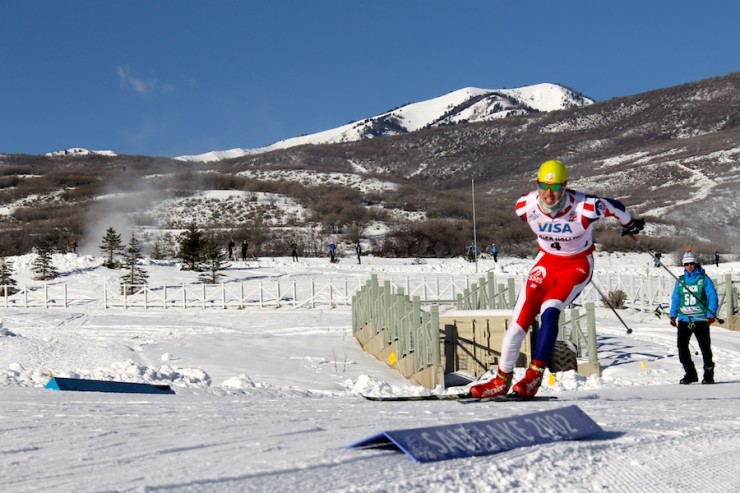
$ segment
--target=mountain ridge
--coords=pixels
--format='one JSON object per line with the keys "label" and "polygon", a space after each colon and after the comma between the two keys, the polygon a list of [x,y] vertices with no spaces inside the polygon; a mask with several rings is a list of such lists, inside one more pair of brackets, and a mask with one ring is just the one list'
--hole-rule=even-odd
{"label": "mountain ridge", "polygon": [[513,89],[485,89],[466,87],[429,100],[405,104],[386,112],[334,128],[307,135],[285,139],[264,147],[253,149],[240,148],[222,151],[212,151],[197,155],[176,157],[177,161],[212,162],[309,144],[334,144],[415,132],[422,129],[463,123],[480,122],[537,112],[546,112],[593,104],[594,101],[577,92],[557,84],[542,83]]}

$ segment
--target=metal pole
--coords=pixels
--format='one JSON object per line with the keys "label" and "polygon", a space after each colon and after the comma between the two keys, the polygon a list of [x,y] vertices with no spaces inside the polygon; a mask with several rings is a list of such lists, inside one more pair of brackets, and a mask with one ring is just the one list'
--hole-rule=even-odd
{"label": "metal pole", "polygon": [[599,295],[601,296],[603,302],[609,307],[619,320],[625,328],[627,334],[631,334],[633,330],[629,327],[627,325],[609,301],[608,299],[595,283],[594,283],[592,278],[591,283],[594,287]]}
{"label": "metal pole", "polygon": [[476,223],[475,202],[474,182],[474,178],[471,179],[472,201],[472,210],[473,232],[473,240],[474,240],[473,244],[475,249],[473,253],[474,253],[475,265],[476,273],[478,273],[477,235]]}

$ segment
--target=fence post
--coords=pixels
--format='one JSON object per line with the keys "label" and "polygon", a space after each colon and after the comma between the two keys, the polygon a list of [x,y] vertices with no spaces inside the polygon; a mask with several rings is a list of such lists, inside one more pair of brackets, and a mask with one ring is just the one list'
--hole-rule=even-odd
{"label": "fence post", "polygon": [[731,274],[725,274],[725,295],[726,305],[725,316],[729,319],[734,316],[735,310],[735,294],[733,289],[732,276]]}
{"label": "fence post", "polygon": [[[507,291],[509,299],[509,303],[507,308],[513,309],[516,303],[516,297],[514,279],[510,277],[507,282]],[[525,285],[526,287],[526,282]]]}
{"label": "fence post", "polygon": [[598,362],[596,329],[595,306],[593,302],[587,302],[585,305],[587,317],[587,331],[588,353],[589,362],[592,363]]}

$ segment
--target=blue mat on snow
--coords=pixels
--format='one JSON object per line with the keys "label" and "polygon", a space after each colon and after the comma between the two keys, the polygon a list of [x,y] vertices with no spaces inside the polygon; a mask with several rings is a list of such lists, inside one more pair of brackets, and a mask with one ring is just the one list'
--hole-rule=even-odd
{"label": "blue mat on snow", "polygon": [[90,380],[74,378],[70,378],[52,377],[50,381],[46,384],[45,388],[62,391],[85,391],[98,392],[160,394],[176,394],[169,385],[157,385],[142,383],[136,383],[96,380]]}

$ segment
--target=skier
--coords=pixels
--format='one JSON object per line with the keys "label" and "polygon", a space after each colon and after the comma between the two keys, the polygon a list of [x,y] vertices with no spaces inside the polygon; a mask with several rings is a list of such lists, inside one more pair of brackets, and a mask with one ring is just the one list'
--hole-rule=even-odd
{"label": "skier", "polygon": [[361,243],[360,245],[359,240],[356,244],[355,248],[357,256],[358,262],[358,264],[361,264],[361,260],[362,250]]}
{"label": "skier", "polygon": [[242,244],[241,247],[241,255],[242,261],[246,261],[247,258],[248,244],[247,240],[245,239]]}
{"label": "skier", "polygon": [[715,251],[714,256],[715,263],[716,267],[719,267],[720,255],[718,251]]}
{"label": "skier", "polygon": [[661,263],[660,258],[661,260],[662,255],[660,251],[655,251],[654,256],[653,254],[654,262],[654,266],[657,267],[655,268],[660,267]]}
{"label": "skier", "polygon": [[637,234],[644,228],[644,219],[635,219],[620,201],[602,198],[567,189],[567,169],[560,161],[550,160],[540,166],[537,177],[537,189],[522,196],[516,203],[515,213],[527,223],[536,235],[539,251],[524,287],[519,293],[510,324],[502,341],[501,356],[495,377],[488,381],[472,385],[469,390],[474,397],[493,397],[508,392],[521,345],[536,316],[540,315],[541,323],[531,364],[522,379],[513,386],[513,393],[529,399],[536,394],[542,381],[544,370],[553,350],[558,333],[558,321],[561,311],[576,298],[591,279],[593,268],[593,253],[592,224],[603,217],[614,217],[623,225],[621,234]]}
{"label": "skier", "polygon": [[698,375],[690,353],[689,346],[692,333],[696,336],[702,355],[704,372],[702,384],[714,384],[714,368],[713,357],[711,348],[710,325],[715,322],[715,316],[718,305],[718,297],[713,283],[699,264],[697,257],[692,251],[687,251],[683,256],[682,261],[684,268],[684,273],[678,279],[673,290],[670,312],[670,322],[672,326],[677,327],[677,343],[679,359],[685,370],[685,376],[680,380],[680,384],[690,384],[698,381]]}

